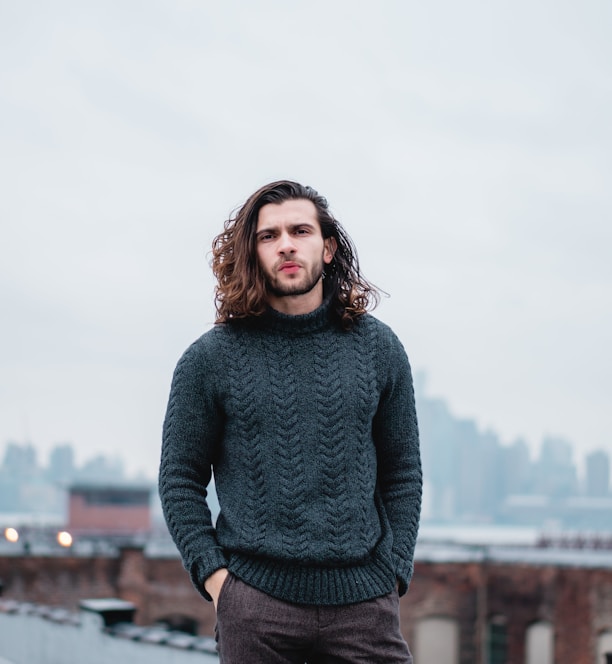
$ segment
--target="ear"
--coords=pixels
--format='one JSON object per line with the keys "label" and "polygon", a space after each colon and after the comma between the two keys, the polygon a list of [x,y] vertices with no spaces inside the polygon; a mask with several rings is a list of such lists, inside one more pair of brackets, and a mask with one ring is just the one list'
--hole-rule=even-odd
{"label": "ear", "polygon": [[329,237],[324,240],[324,248],[323,259],[325,264],[330,264],[334,257],[337,248],[337,244],[335,238]]}

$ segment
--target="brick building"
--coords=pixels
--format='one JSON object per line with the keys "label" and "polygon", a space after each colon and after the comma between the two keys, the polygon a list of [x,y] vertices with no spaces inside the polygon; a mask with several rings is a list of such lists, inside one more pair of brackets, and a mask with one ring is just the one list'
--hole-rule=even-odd
{"label": "brick building", "polygon": [[122,484],[114,485],[88,484],[73,485],[69,488],[67,529],[75,536],[147,535],[151,530],[151,486]]}
{"label": "brick building", "polygon": [[[575,664],[606,664],[605,653],[612,652],[612,557],[607,550],[570,550],[530,547],[421,546],[410,591],[401,601],[402,629],[415,655],[415,664],[552,664],[564,662]],[[46,604],[75,609],[83,598],[117,597],[134,603],[137,608],[135,620],[139,625],[164,624],[212,636],[215,620],[213,610],[193,589],[177,557],[133,547],[122,549],[118,555],[86,557],[67,554],[55,556],[0,556],[0,577],[4,582],[4,598]]]}

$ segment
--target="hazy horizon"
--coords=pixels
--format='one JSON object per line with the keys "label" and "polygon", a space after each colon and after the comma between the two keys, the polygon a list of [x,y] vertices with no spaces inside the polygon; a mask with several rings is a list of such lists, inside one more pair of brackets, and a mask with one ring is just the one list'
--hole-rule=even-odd
{"label": "hazy horizon", "polygon": [[[9,445],[14,444],[21,446],[32,446],[36,452],[38,464],[43,468],[48,464],[50,452],[55,448],[64,445],[71,445],[75,454],[75,461],[79,467],[99,456],[103,456],[109,461],[120,461],[127,479],[143,474],[152,481],[156,481],[156,466],[147,473],[146,467],[131,464],[129,455],[125,456],[121,451],[114,451],[108,454],[102,450],[93,450],[87,453],[74,441],[66,440],[59,440],[47,446],[39,446],[35,440],[27,439],[11,439],[0,442],[0,462],[3,457]],[[531,461],[535,462],[540,455],[542,444],[546,438],[551,436],[544,435],[542,440],[533,442],[520,437],[510,440],[505,440],[500,437],[500,433],[493,427],[483,428],[477,417],[460,416],[455,413],[450,402],[441,395],[427,394],[427,377],[425,372],[415,372],[415,387],[417,394],[417,407],[423,398],[432,401],[443,401],[451,416],[456,422],[468,420],[474,422],[478,431],[481,435],[492,433],[499,438],[497,442],[503,447],[507,447],[517,443],[527,443]],[[569,439],[559,436],[572,447],[573,461],[578,472],[579,481],[583,479],[585,455],[604,448],[595,448],[582,451]],[[428,444],[423,439],[421,443]]]}

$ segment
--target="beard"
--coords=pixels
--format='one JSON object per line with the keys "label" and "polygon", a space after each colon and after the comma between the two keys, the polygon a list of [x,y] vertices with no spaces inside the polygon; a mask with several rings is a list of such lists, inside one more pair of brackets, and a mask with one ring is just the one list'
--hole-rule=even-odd
{"label": "beard", "polygon": [[281,281],[279,273],[275,271],[272,275],[266,271],[264,275],[268,292],[277,297],[288,297],[306,294],[313,290],[323,276],[324,272],[324,263],[322,259],[319,263],[311,266],[309,269],[304,268],[305,272],[299,280],[291,281],[285,283]]}

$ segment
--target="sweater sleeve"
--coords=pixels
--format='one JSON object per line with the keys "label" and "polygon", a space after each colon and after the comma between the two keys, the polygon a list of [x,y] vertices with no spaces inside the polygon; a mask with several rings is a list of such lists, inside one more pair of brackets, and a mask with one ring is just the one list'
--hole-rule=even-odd
{"label": "sweater sleeve", "polygon": [[392,559],[398,581],[400,596],[406,592],[413,572],[413,559],[420,517],[422,490],[422,476],[417,419],[411,370],[407,356],[399,340],[389,329],[388,343],[384,344],[386,357],[381,358],[381,366],[386,367],[386,383],[383,388],[378,410],[374,422],[374,435],[377,448],[379,488],[393,536]]}
{"label": "sweater sleeve", "polygon": [[194,586],[205,599],[212,600],[204,588],[204,581],[217,569],[227,566],[227,560],[217,541],[207,500],[207,487],[211,478],[214,453],[222,429],[222,418],[214,397],[214,379],[209,365],[206,361],[202,340],[193,344],[184,354],[178,363],[174,373],[167,410],[163,427],[163,437],[159,479],[159,492],[164,515],[171,535],[181,555],[184,566],[189,573]]}

